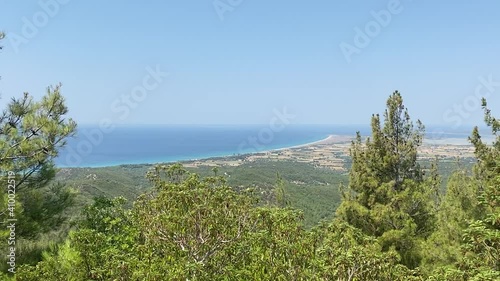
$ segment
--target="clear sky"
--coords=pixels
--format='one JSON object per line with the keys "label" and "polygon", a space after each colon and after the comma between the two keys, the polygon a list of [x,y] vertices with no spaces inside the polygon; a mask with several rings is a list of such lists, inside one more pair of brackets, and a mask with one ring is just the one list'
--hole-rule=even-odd
{"label": "clear sky", "polygon": [[427,124],[442,124],[452,126],[482,123],[482,113],[477,104],[476,89],[479,96],[488,95],[493,111],[500,112],[500,1],[370,0],[361,1],[303,0],[181,0],[134,1],[60,0],[23,1],[0,0],[0,29],[7,33],[0,56],[0,105],[4,107],[9,98],[27,91],[36,97],[43,95],[46,87],[61,82],[72,117],[79,123],[96,123],[105,118],[117,123],[142,124],[267,124],[279,110],[294,115],[293,122],[305,124],[367,124],[372,113],[383,111],[386,98],[396,89],[402,93],[411,115]]}

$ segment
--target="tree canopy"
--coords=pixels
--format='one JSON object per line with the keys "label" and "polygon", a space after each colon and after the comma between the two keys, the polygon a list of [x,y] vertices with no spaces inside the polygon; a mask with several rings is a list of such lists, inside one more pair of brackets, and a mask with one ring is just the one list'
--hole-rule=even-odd
{"label": "tree canopy", "polygon": [[[61,85],[47,88],[46,94],[39,101],[35,101],[30,94],[24,93],[21,98],[12,98],[0,115],[0,177],[2,181],[10,184],[9,190],[5,190],[0,196],[0,221],[3,226],[0,235],[3,241],[2,245],[7,245],[6,238],[10,232],[6,227],[8,219],[15,219],[15,235],[19,242],[15,245],[18,252],[17,259],[18,263],[29,262],[36,263],[41,257],[41,250],[48,248],[40,245],[38,239],[41,235],[58,229],[65,220],[64,211],[73,203],[74,191],[58,183],[53,182],[56,171],[54,160],[61,148],[65,145],[67,139],[75,134],[76,124],[72,119],[67,117],[68,109],[65,104],[65,100],[61,92]],[[0,269],[5,270],[5,265],[3,261]],[[0,40],[4,37],[4,33],[0,33]],[[2,256],[2,262],[6,256]]]}
{"label": "tree canopy", "polygon": [[484,100],[485,120],[496,139],[492,144],[484,143],[475,127],[470,139],[475,148],[477,162],[472,171],[458,170],[449,178],[445,195],[439,193],[441,177],[435,164],[422,168],[418,158],[418,149],[424,138],[424,127],[420,121],[412,122],[399,92],[394,92],[388,99],[383,119],[378,115],[372,115],[372,134],[365,139],[358,133],[349,150],[352,160],[348,186],[344,190],[344,197],[335,217],[310,229],[304,228],[302,212],[289,207],[284,189],[284,179],[278,174],[271,201],[263,202],[252,188],[232,188],[216,168],[211,176],[203,177],[187,170],[179,164],[154,166],[146,175],[152,187],[128,207],[124,198],[96,198],[93,204],[85,208],[82,217],[65,242],[43,253],[43,260],[34,265],[25,264],[17,271],[16,280],[499,280],[500,227],[499,190],[500,186],[498,120],[493,118]]}

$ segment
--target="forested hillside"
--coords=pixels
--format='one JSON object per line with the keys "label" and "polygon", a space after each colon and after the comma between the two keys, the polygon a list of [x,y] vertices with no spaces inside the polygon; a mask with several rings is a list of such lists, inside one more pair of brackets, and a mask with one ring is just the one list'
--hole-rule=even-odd
{"label": "forested hillside", "polygon": [[[340,203],[341,198],[339,189],[340,183],[347,183],[347,176],[342,173],[336,172],[326,169],[316,168],[307,164],[287,161],[283,162],[266,161],[262,160],[254,163],[233,167],[226,166],[218,168],[217,173],[227,180],[228,184],[237,190],[241,190],[252,187],[260,199],[260,204],[266,204],[274,201],[273,189],[276,184],[278,175],[283,178],[285,194],[290,206],[304,211],[304,222],[307,228],[317,224],[320,220],[332,218],[336,208]],[[91,203],[95,197],[104,196],[110,198],[121,196],[127,199],[129,203],[134,201],[137,196],[152,188],[144,175],[154,165],[123,165],[115,167],[93,168],[66,168],[61,170],[56,177],[57,181],[78,191],[75,209],[79,211],[87,204]],[[204,166],[197,168],[186,169],[204,177],[214,175],[213,167]]]}
{"label": "forested hillside", "polygon": [[[273,190],[279,176],[283,179],[284,191],[290,207],[300,210],[304,212],[304,224],[307,229],[314,226],[323,220],[331,219],[341,202],[341,187],[348,184],[348,176],[344,172],[315,167],[310,164],[290,161],[276,161],[260,160],[255,162],[243,164],[239,166],[226,166],[218,167],[217,173],[226,179],[228,184],[237,190],[250,187],[255,189],[260,199],[260,204],[271,203],[274,199]],[[126,198],[129,206],[141,194],[149,190],[151,186],[144,175],[155,165],[147,164],[140,165],[134,164],[108,167],[92,168],[61,168],[56,175],[55,181],[76,191],[75,203],[70,212],[76,217],[86,205],[91,204],[95,197],[106,197],[110,198],[121,196]],[[455,170],[472,168],[467,160],[450,160],[446,159],[438,162],[439,173],[442,177],[440,193],[445,193],[447,179]],[[204,177],[214,175],[213,167],[209,166],[194,167],[185,169]],[[421,161],[421,165],[429,168],[433,162]],[[350,163],[345,163],[346,168],[350,168]]]}
{"label": "forested hillside", "polygon": [[[364,141],[359,134],[351,145],[350,155],[352,162],[347,176],[295,163],[262,162],[255,166],[242,166],[220,169],[184,169],[181,164],[155,166],[147,170],[144,181],[141,175],[147,166],[126,166],[101,169],[66,169],[57,176],[71,191],[77,185],[81,194],[75,205],[87,205],[71,227],[68,236],[47,248],[40,260],[27,263],[16,268],[16,280],[500,280],[500,140],[498,134],[500,123],[491,113],[483,99],[485,121],[497,140],[492,144],[484,144],[477,128],[473,128],[469,140],[475,148],[476,163],[472,169],[465,166],[448,175],[441,173],[450,167],[440,168],[438,163],[424,163],[417,161],[418,147],[422,145],[425,128],[420,121],[413,122],[398,91],[388,97],[386,112],[372,116],[372,135]],[[41,230],[33,230],[32,241],[40,239]],[[2,150],[2,163],[6,163],[6,150]],[[23,208],[18,215],[27,214],[29,208]],[[36,202],[27,195],[25,203]],[[41,168],[37,173],[43,175]]]}

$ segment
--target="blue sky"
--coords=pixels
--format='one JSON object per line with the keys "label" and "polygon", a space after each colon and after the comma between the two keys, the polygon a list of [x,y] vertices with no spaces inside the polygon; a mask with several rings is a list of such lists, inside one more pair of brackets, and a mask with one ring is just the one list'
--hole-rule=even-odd
{"label": "blue sky", "polygon": [[[477,105],[478,95],[488,95],[491,106],[500,115],[500,38],[498,34],[500,27],[500,1],[367,0],[363,1],[283,1],[247,0],[119,1],[69,0],[16,1],[0,0],[0,29],[7,33],[0,56],[0,104],[3,108],[11,96],[19,96],[26,91],[37,97],[43,95],[47,86],[62,82],[71,117],[81,124],[97,123],[104,119],[127,124],[267,124],[279,110],[295,115],[293,123],[312,124],[368,124],[371,114],[384,110],[386,98],[396,89],[402,93],[411,115],[427,124],[459,127],[482,123],[482,113]],[[341,46],[350,46],[358,50],[347,59]],[[361,42],[355,36],[367,37],[369,42]],[[160,73],[156,80],[150,74],[155,71]]]}

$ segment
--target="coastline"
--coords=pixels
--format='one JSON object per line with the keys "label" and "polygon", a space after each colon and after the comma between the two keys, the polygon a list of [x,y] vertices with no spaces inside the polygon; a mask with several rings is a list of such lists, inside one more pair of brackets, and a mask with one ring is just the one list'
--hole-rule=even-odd
{"label": "coastline", "polygon": [[246,155],[250,154],[263,153],[267,153],[292,149],[302,148],[315,145],[328,144],[333,143],[334,139],[337,136],[335,135],[329,135],[329,136],[323,139],[316,141],[303,144],[286,147],[281,148],[271,149],[263,151],[250,153],[244,154]]}
{"label": "coastline", "polygon": [[[299,157],[308,158],[323,158],[313,154],[322,153],[329,153],[328,150],[334,150],[343,149],[346,151],[338,151],[345,154],[349,147],[353,137],[349,135],[341,135],[329,134],[326,138],[301,144],[290,145],[285,147],[271,148],[260,151],[256,150],[243,152],[239,153],[235,152],[225,152],[194,156],[179,157],[175,159],[151,159],[123,162],[114,162],[69,167],[65,166],[56,166],[61,169],[70,168],[94,168],[113,167],[139,165],[142,166],[152,166],[158,164],[167,164],[180,163],[184,165],[199,165],[203,163],[216,163],[229,162],[233,163],[247,159],[256,159],[269,157],[278,159],[283,152],[286,155],[295,155],[300,154]],[[436,147],[444,147],[448,146],[457,147],[463,147],[465,152],[471,145],[461,138],[444,138],[438,140],[428,139],[424,139],[422,149],[428,151],[433,151]],[[336,144],[332,147],[329,147],[328,144]]]}
{"label": "coastline", "polygon": [[[307,147],[315,145],[327,144],[332,143],[336,135],[328,135],[326,138],[319,140],[302,144],[295,145],[278,148],[274,148],[260,151],[249,152],[238,154],[229,154],[218,156],[213,156],[183,160],[164,162],[165,163],[176,163],[174,162],[188,163],[196,161],[202,161],[214,159],[242,157],[270,153],[287,150]],[[143,163],[146,164],[158,164],[156,163]]]}
{"label": "coastline", "polygon": [[199,161],[207,161],[219,159],[228,159],[249,156],[270,153],[292,149],[302,148],[322,144],[327,144],[333,142],[334,137],[345,137],[331,134],[326,137],[326,138],[315,141],[302,144],[288,146],[284,147],[267,149],[262,151],[256,151],[241,153],[242,154],[234,153],[222,153],[219,155],[209,155],[198,157],[184,157],[179,159],[171,160],[155,160],[143,162],[141,161],[133,161],[126,163],[109,163],[90,165],[68,167],[64,166],[57,166],[62,169],[75,168],[98,168],[113,167],[135,165],[149,165],[179,163],[191,163]]}

